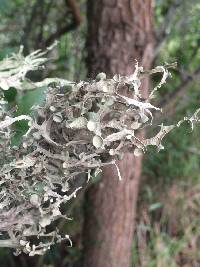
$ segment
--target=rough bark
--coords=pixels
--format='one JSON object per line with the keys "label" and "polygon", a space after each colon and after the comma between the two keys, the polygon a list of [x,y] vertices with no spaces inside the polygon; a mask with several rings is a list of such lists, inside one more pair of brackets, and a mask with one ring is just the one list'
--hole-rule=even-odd
{"label": "rough bark", "polygon": [[[141,172],[142,157],[135,157],[131,154],[126,154],[123,160],[118,163],[123,180],[119,181],[115,167],[104,167],[100,181],[90,187],[86,194],[85,213],[85,220],[83,232],[83,267],[130,267],[132,241],[134,229],[134,221],[136,210],[136,205]],[[152,17],[152,0],[88,0],[88,29],[87,48],[88,52],[87,63],[90,78],[100,72],[104,72],[110,77],[114,74],[128,74],[132,73],[134,69],[135,59],[146,68],[151,67],[152,57],[151,59],[153,44]],[[147,79],[142,85],[143,96],[147,95],[149,81]]]}

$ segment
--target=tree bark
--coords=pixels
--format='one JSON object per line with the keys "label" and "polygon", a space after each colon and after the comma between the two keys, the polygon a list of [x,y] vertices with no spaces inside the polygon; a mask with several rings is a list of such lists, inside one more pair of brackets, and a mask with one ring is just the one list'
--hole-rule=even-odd
{"label": "tree bark", "polygon": [[[83,267],[129,267],[131,262],[131,251],[134,228],[134,218],[135,218],[138,189],[140,181],[142,157],[135,157],[131,154],[127,153],[122,161],[118,162],[122,179],[120,182],[117,175],[116,167],[105,167],[99,182],[91,186],[86,193],[85,208],[85,219],[83,231]],[[135,58],[144,68],[150,68],[152,60],[153,39],[152,21],[153,15],[152,0],[88,0],[88,28],[87,45],[88,56],[86,61],[90,78],[101,72],[105,72],[109,78],[116,74],[128,75],[134,71]],[[148,92],[149,81],[145,80],[141,86],[144,98]]]}

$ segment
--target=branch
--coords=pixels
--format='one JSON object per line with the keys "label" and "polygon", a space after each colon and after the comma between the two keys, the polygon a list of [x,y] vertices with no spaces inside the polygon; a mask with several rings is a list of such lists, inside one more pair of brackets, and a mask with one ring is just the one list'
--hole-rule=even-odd
{"label": "branch", "polygon": [[82,18],[80,12],[80,11],[75,0],[65,0],[66,5],[68,6],[72,14],[74,19],[74,24],[75,22],[76,26],[79,26],[82,20]]}
{"label": "branch", "polygon": [[76,1],[72,0],[65,0],[65,2],[68,8],[69,8],[72,15],[72,21],[69,25],[68,23],[63,27],[57,29],[57,31],[50,35],[44,43],[45,43],[45,46],[49,46],[51,44],[57,39],[61,37],[65,33],[73,30],[79,26],[82,20],[81,16],[80,11],[76,3]]}
{"label": "branch", "polygon": [[32,26],[34,21],[36,18],[37,10],[41,3],[41,1],[40,0],[36,0],[33,5],[32,8],[30,16],[27,20],[26,23],[25,27],[23,31],[23,35],[21,39],[21,42],[24,46],[24,53],[27,54],[28,54],[29,50],[28,46],[28,42],[31,31],[31,26]]}
{"label": "branch", "polygon": [[[166,40],[169,34],[168,35],[168,30],[170,26],[173,22],[175,17],[176,17],[177,12],[177,8],[181,5],[182,1],[180,0],[175,0],[170,6],[163,22],[161,26],[155,31],[156,43],[153,55],[154,61],[160,51],[161,48],[163,44]],[[180,26],[184,20],[185,19],[183,15],[183,18],[179,20],[177,24],[178,24]],[[177,27],[177,25],[176,24],[176,29]]]}
{"label": "branch", "polygon": [[19,247],[19,242],[16,242],[12,239],[8,239],[4,240],[0,240],[0,247],[15,248]]}
{"label": "branch", "polygon": [[37,40],[35,44],[35,49],[42,48],[43,48],[43,42],[44,38],[43,36],[44,26],[48,19],[49,13],[51,9],[53,2],[52,0],[46,5],[46,9],[43,1],[42,4],[40,7],[40,13],[41,13],[39,17],[40,17],[40,26],[39,24],[40,30],[38,34]]}

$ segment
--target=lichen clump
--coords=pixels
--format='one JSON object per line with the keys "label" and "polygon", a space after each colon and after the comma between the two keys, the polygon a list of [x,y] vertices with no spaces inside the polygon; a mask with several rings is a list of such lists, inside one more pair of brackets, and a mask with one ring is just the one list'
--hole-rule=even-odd
{"label": "lichen clump", "polygon": [[[0,79],[1,91],[0,114],[1,118],[0,127],[0,155],[1,159],[0,166],[1,170],[0,179],[0,231],[2,235],[0,246],[14,247],[17,254],[24,252],[32,256],[36,254],[43,254],[53,243],[65,240],[70,240],[68,235],[61,237],[57,229],[52,231],[51,224],[61,218],[68,218],[62,212],[62,206],[72,198],[76,196],[77,191],[81,188],[76,182],[82,174],[88,174],[88,181],[92,173],[96,175],[100,172],[103,165],[115,164],[120,179],[126,177],[121,177],[116,160],[120,160],[127,151],[139,156],[151,145],[158,147],[158,150],[163,149],[161,142],[165,135],[185,120],[189,120],[192,124],[198,120],[198,111],[190,118],[186,118],[175,125],[166,126],[162,125],[156,136],[146,139],[139,133],[144,129],[152,126],[153,112],[162,110],[150,103],[156,92],[166,80],[169,74],[168,68],[175,66],[173,65],[160,66],[150,71],[145,71],[136,64],[134,73],[129,76],[116,75],[109,80],[104,73],[99,73],[94,81],[82,81],[77,83],[54,78],[35,83],[26,78],[27,72],[41,67],[45,60],[41,51],[36,51],[24,59],[21,50],[18,55],[9,59],[9,68],[5,62],[0,62]],[[47,86],[46,100],[43,106],[33,107],[33,114],[29,116],[23,115],[13,118],[11,113],[6,115],[6,104],[3,100],[2,91],[14,86],[16,81],[18,91],[32,90],[41,86]],[[146,76],[158,72],[163,72],[162,80],[152,91],[147,99],[143,99],[140,89],[142,79]],[[11,147],[11,138],[14,133],[11,126],[17,120],[28,120],[29,129],[23,137],[20,145],[16,147]],[[11,65],[10,60],[16,64]],[[23,73],[20,71],[23,65]],[[9,238],[5,239],[5,233]],[[34,65],[31,69],[32,60]],[[32,237],[37,237],[37,241]]]}

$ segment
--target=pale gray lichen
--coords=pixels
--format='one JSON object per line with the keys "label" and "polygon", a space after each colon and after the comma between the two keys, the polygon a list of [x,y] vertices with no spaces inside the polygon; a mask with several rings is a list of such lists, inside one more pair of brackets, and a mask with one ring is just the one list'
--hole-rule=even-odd
{"label": "pale gray lichen", "polygon": [[[1,94],[0,111],[0,205],[0,230],[1,234],[0,246],[5,246],[15,248],[17,254],[24,252],[31,256],[44,253],[53,243],[68,239],[69,235],[61,237],[57,229],[51,232],[49,226],[60,218],[69,218],[61,213],[62,206],[77,194],[81,187],[76,185],[76,179],[86,172],[90,180],[92,170],[96,176],[104,165],[115,164],[119,179],[126,179],[121,174],[116,162],[127,151],[133,152],[137,156],[141,156],[149,145],[156,146],[159,150],[163,148],[161,142],[164,136],[184,121],[195,122],[199,121],[198,114],[199,110],[190,118],[186,118],[175,125],[166,126],[160,125],[160,131],[153,137],[146,139],[140,133],[144,128],[151,127],[153,118],[152,110],[161,111],[159,107],[154,106],[149,102],[158,88],[165,82],[169,73],[168,69],[174,65],[161,66],[149,71],[145,71],[136,64],[134,75],[126,76],[115,75],[112,79],[106,79],[105,73],[100,73],[95,81],[83,81],[76,83],[55,78],[47,79],[38,83],[34,83],[26,78],[26,72],[37,69],[46,61],[45,54],[39,50],[24,58],[21,49],[18,54],[0,62],[0,87],[5,90],[12,86],[19,90],[28,90],[40,87],[46,84],[47,88],[45,105],[35,108],[35,117],[24,115],[12,118],[12,114],[6,114],[5,108],[6,104]],[[142,98],[140,90],[141,81],[142,77],[159,72],[163,72],[163,79],[146,100]],[[18,147],[11,147],[12,124],[20,120],[29,120],[29,129]],[[4,239],[7,233],[10,239]],[[38,241],[34,241],[33,237],[37,237]]]}

